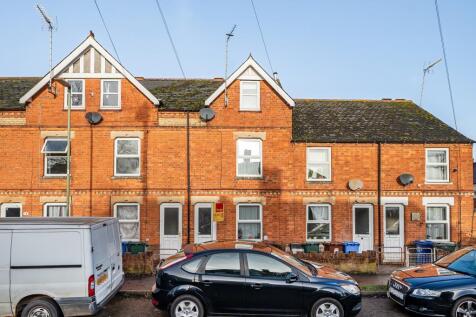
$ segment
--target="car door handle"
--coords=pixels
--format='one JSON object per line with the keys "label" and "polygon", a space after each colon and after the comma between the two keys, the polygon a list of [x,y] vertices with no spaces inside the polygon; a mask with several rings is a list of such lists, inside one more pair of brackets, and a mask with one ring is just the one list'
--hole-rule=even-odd
{"label": "car door handle", "polygon": [[252,288],[257,290],[261,289],[263,285],[259,283],[254,283],[250,285],[251,287]]}
{"label": "car door handle", "polygon": [[212,282],[208,280],[205,280],[201,282],[206,286],[209,286],[213,284]]}

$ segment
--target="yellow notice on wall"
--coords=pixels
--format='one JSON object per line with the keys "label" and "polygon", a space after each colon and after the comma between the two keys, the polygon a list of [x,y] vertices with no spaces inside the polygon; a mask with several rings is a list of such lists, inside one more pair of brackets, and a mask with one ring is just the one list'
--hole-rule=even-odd
{"label": "yellow notice on wall", "polygon": [[224,220],[224,204],[221,202],[217,202],[214,204],[213,215],[213,221],[218,222],[223,222]]}

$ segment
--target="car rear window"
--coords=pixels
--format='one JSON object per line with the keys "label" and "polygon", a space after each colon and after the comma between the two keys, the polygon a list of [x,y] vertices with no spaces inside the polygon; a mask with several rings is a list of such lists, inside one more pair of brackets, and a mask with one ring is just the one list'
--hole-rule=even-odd
{"label": "car rear window", "polygon": [[231,252],[226,252],[222,253],[218,253],[212,254],[209,258],[205,267],[205,274],[222,275],[229,275],[238,276],[241,274],[240,267],[240,258],[239,253]]}

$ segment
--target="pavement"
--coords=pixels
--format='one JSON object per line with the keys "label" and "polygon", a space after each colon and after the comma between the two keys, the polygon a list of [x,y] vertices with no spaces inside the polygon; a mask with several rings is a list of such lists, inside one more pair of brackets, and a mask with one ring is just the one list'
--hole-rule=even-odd
{"label": "pavement", "polygon": [[[122,295],[118,295],[109,303],[106,306],[97,316],[102,317],[140,317],[144,316],[151,317],[168,317],[168,314],[155,309],[147,298],[135,296],[136,297],[127,297]],[[362,301],[363,309],[358,317],[415,317],[417,316],[405,312],[402,308],[385,297],[379,296],[374,296],[372,297],[364,297]]]}

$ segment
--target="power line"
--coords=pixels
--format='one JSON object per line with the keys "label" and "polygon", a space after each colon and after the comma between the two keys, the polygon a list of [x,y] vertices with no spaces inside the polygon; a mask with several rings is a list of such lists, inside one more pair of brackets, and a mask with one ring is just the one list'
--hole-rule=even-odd
{"label": "power line", "polygon": [[102,21],[104,27],[107,33],[114,50],[117,58],[120,64],[122,64],[117,50],[114,42],[107,26],[104,18],[102,14],[99,6],[97,2],[97,0],[94,0],[95,5]]}
{"label": "power line", "polygon": [[156,3],[161,16],[163,22],[167,33],[177,61],[181,71],[183,78],[186,79],[186,76],[183,68],[176,48],[172,37],[166,20],[164,14],[160,5],[159,0],[155,0]]}
{"label": "power line", "polygon": [[444,60],[447,80],[452,110],[455,129],[458,130],[454,101],[451,82],[450,79],[449,69],[447,59],[446,51],[443,33],[440,15],[438,4],[438,0],[435,0],[435,7],[436,11],[439,30],[441,45],[443,53]]}
{"label": "power line", "polygon": [[256,19],[260,34],[261,38],[265,51],[270,68],[272,73],[274,74],[274,70],[271,61],[267,46],[265,40],[263,33],[258,15],[253,0],[250,0],[251,2],[254,13]]}

